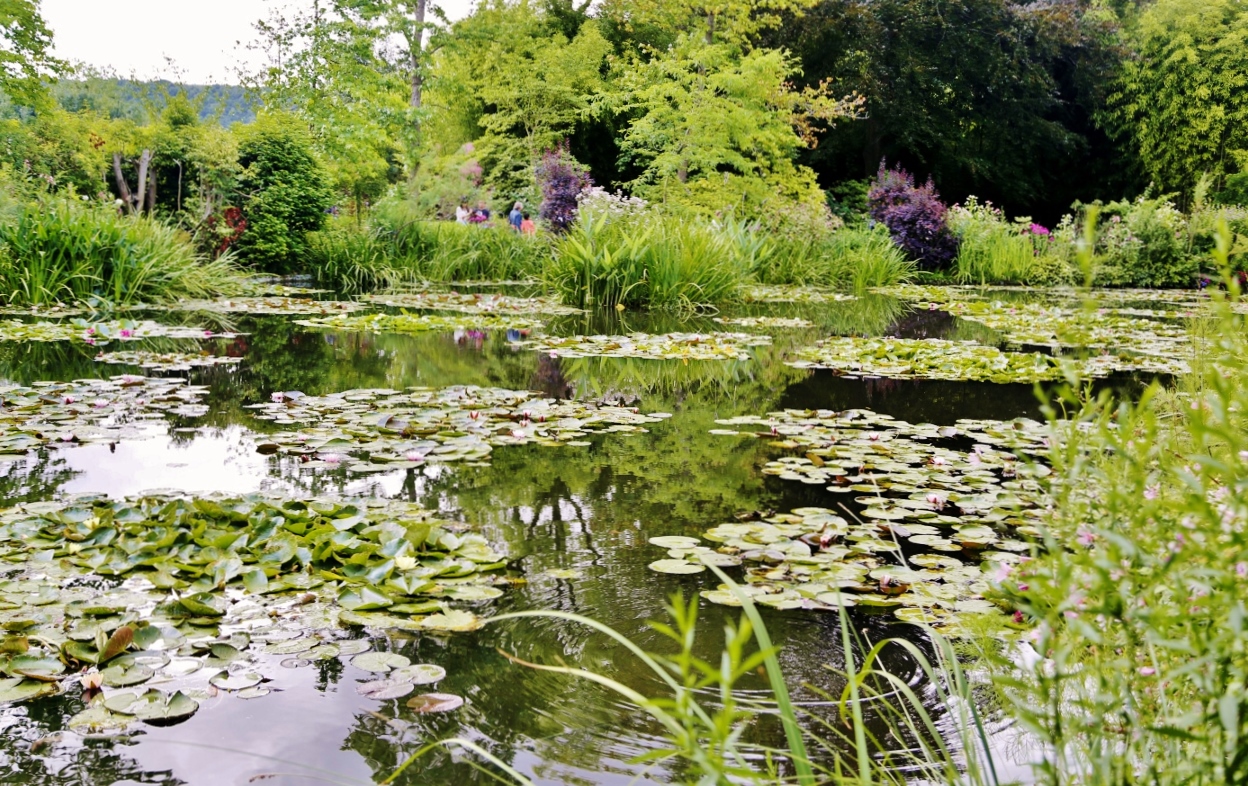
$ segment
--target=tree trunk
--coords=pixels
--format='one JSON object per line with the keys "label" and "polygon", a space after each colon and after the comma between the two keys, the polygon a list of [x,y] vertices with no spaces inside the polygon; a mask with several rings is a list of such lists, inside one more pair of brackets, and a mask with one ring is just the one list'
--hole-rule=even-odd
{"label": "tree trunk", "polygon": [[715,25],[716,21],[714,12],[708,12],[706,17],[707,27],[705,38],[706,45],[711,45],[714,41]]}
{"label": "tree trunk", "polygon": [[134,212],[141,212],[145,204],[149,167],[151,162],[152,154],[149,149],[143,149],[139,162],[137,185],[137,190],[134,203]]}
{"label": "tree trunk", "polygon": [[149,215],[153,214],[156,206],[157,194],[157,175],[156,170],[154,167],[149,170],[149,183],[147,195],[147,211]]}
{"label": "tree trunk", "polygon": [[421,62],[423,51],[424,28],[427,6],[427,0],[416,0],[415,17],[415,35],[409,38],[409,61],[412,70],[410,104],[413,109],[420,109],[422,105],[423,77],[421,70]]}
{"label": "tree trunk", "polygon": [[132,195],[123,173],[121,155],[119,152],[114,152],[113,158],[114,173],[119,194],[125,206],[127,212],[133,212],[133,206]]}

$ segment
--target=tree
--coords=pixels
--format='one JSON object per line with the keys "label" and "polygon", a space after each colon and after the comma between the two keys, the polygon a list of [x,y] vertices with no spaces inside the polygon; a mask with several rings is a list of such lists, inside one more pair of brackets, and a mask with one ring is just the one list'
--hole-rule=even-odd
{"label": "tree", "polygon": [[747,48],[753,45],[761,32],[780,26],[785,14],[794,17],[813,5],[819,0],[605,0],[602,12],[604,17],[612,20],[623,29],[636,36],[636,40],[656,49],[665,49],[681,34],[697,35],[707,44],[724,43]]}
{"label": "tree", "polygon": [[238,252],[243,259],[265,271],[286,273],[298,269],[306,253],[306,233],[323,228],[332,199],[327,174],[312,151],[312,140],[305,127],[297,118],[276,113],[268,113],[240,132],[239,152],[241,208],[248,227],[237,243]]}
{"label": "tree", "polygon": [[45,82],[64,68],[64,64],[51,55],[52,35],[40,14],[38,0],[0,0],[0,87],[0,91],[9,96],[16,104],[26,106],[44,106],[49,102]]}
{"label": "tree", "polygon": [[789,205],[822,210],[824,199],[812,171],[794,162],[794,154],[813,139],[813,120],[828,122],[853,115],[857,105],[856,99],[832,99],[819,89],[793,90],[788,80],[797,68],[790,57],[776,49],[755,49],[741,56],[732,44],[708,44],[691,36],[683,36],[670,50],[648,61],[634,60],[621,69],[616,95],[609,102],[614,111],[636,116],[620,140],[624,156],[644,169],[630,185],[632,192],[651,201],[675,202],[706,213],[737,209],[742,215],[783,214]]}
{"label": "tree", "polygon": [[1116,17],[1097,3],[1074,0],[1022,4],[1007,0],[822,0],[802,18],[762,37],[765,44],[790,48],[800,59],[806,85],[828,81],[838,93],[856,93],[865,97],[865,120],[848,126],[802,157],[825,183],[871,177],[884,157],[933,174],[942,191],[957,201],[972,192],[1015,208],[1048,215],[1063,212],[1075,198],[1097,196],[1100,188],[1117,193],[1124,185],[1110,141],[1093,121],[1121,55]]}
{"label": "tree", "polygon": [[1108,128],[1137,154],[1143,170],[1159,189],[1190,195],[1202,174],[1211,173],[1221,183],[1227,174],[1248,171],[1248,43],[1248,6],[1237,0],[1160,0],[1144,9],[1129,36],[1139,55],[1124,62],[1103,118]]}

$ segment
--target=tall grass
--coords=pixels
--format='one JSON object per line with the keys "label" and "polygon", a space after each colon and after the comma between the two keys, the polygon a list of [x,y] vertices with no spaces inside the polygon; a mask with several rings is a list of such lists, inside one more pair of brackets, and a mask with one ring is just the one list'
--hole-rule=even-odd
{"label": "tall grass", "polygon": [[[652,623],[652,627],[676,646],[674,655],[647,653],[624,635],[595,620],[564,612],[534,611],[499,615],[488,623],[543,617],[588,627],[608,637],[637,659],[664,689],[662,695],[650,696],[610,676],[568,666],[530,663],[508,656],[515,664],[585,680],[607,688],[658,723],[668,742],[667,747],[643,756],[646,763],[665,762],[688,774],[680,782],[708,784],[857,784],[910,784],[916,776],[930,781],[973,785],[998,783],[983,719],[977,712],[971,685],[947,641],[935,636],[934,658],[909,641],[890,639],[873,643],[860,640],[845,614],[841,615],[841,639],[846,658],[845,687],[839,696],[823,695],[837,713],[832,720],[821,718],[791,700],[778,652],[751,597],[718,568],[710,568],[740,600],[744,616],[725,628],[722,654],[716,663],[696,656],[698,601],[675,596],[667,607],[671,623]],[[877,666],[880,654],[890,646],[903,647],[923,671],[934,695],[924,698],[911,685]],[[776,718],[784,732],[782,749],[745,741],[747,730],[764,717]],[[736,685],[752,672],[764,674],[771,689],[771,702],[738,701]],[[859,662],[855,652],[867,651]]]}
{"label": "tall grass", "polygon": [[1036,252],[1031,238],[1020,233],[1017,226],[1000,222],[974,222],[965,224],[955,265],[954,277],[958,282],[966,284],[1035,284]]}
{"label": "tall grass", "polygon": [[244,292],[248,284],[242,273],[229,258],[209,259],[195,252],[188,238],[177,230],[153,219],[120,216],[113,207],[73,202],[65,199],[48,198],[21,206],[11,220],[0,222],[0,295],[8,305],[38,305],[98,301],[121,305],[145,302],[159,303],[184,298],[201,298]]}
{"label": "tall grass", "polygon": [[587,211],[557,244],[554,259],[542,277],[566,303],[580,307],[619,306],[660,309],[689,309],[736,299],[739,288],[753,278],[752,266],[765,249],[739,230],[726,231],[710,222],[681,219],[654,213],[628,219],[614,219]]}
{"label": "tall grass", "polygon": [[915,266],[884,230],[877,231],[863,227],[853,227],[822,235],[776,238],[774,250],[757,267],[759,281],[768,284],[794,284],[818,286],[864,293],[873,287],[888,286],[909,280],[915,272]]}
{"label": "tall grass", "polygon": [[550,242],[545,238],[520,235],[506,228],[465,226],[450,222],[414,221],[392,225],[377,219],[369,229],[339,228],[311,235],[312,272],[320,283],[351,292],[425,282],[528,280],[539,274],[551,256]]}

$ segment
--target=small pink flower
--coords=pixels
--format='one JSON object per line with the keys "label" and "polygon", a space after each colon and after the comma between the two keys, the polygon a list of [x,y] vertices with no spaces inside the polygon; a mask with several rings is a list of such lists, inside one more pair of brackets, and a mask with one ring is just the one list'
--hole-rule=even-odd
{"label": "small pink flower", "polygon": [[998,583],[1002,583],[1009,579],[1014,569],[1008,564],[1003,563],[998,566],[997,572],[994,575],[994,580]]}
{"label": "small pink flower", "polygon": [[1143,676],[1152,676],[1156,674],[1155,668],[1146,666],[1138,669],[1139,674]]}
{"label": "small pink flower", "polygon": [[406,460],[413,462],[421,462],[425,460],[425,455],[416,451],[412,451],[405,454]]}
{"label": "small pink flower", "polygon": [[76,399],[72,396],[64,396],[64,404],[71,404],[75,403]]}
{"label": "small pink flower", "polygon": [[871,432],[867,434],[869,441],[879,441],[883,435],[877,432]]}
{"label": "small pink flower", "polygon": [[929,493],[926,497],[926,501],[931,505],[938,510],[943,508],[945,505],[945,500],[939,494],[933,493]]}
{"label": "small pink flower", "polygon": [[213,331],[209,330],[205,330],[203,334],[205,338],[209,338],[213,336],[214,335]]}
{"label": "small pink flower", "polygon": [[1020,584],[1018,587],[1018,591],[1021,592],[1026,592],[1030,589],[1028,584]]}
{"label": "small pink flower", "polygon": [[1157,499],[1159,492],[1159,486],[1155,484],[1146,487],[1143,495],[1146,500],[1153,500]]}
{"label": "small pink flower", "polygon": [[1095,542],[1097,536],[1091,531],[1084,529],[1080,529],[1077,535],[1077,540],[1079,544],[1090,548]]}
{"label": "small pink flower", "polygon": [[131,338],[134,334],[131,329],[120,329],[120,338]]}
{"label": "small pink flower", "polygon": [[284,403],[286,396],[281,392],[273,392],[271,395],[271,401],[275,403]]}
{"label": "small pink flower", "polygon": [[1022,624],[1024,621],[1024,616],[1021,610],[1016,610],[1013,615],[1013,619],[1014,623],[1018,624]]}
{"label": "small pink flower", "polygon": [[1237,563],[1235,569],[1238,576],[1242,578],[1248,577],[1248,562],[1242,562]]}
{"label": "small pink flower", "polygon": [[85,341],[86,344],[94,346],[96,343],[95,339],[91,338],[86,338]]}
{"label": "small pink flower", "polygon": [[342,456],[335,454],[329,454],[321,457],[322,461],[329,464],[339,464],[342,460]]}
{"label": "small pink flower", "polygon": [[85,331],[87,335],[94,335],[95,331],[96,330],[92,327],[87,327]]}
{"label": "small pink flower", "polygon": [[549,352],[549,357],[553,359],[554,359],[558,358],[558,354],[557,352],[553,350]]}
{"label": "small pink flower", "polygon": [[470,419],[475,421],[479,419],[480,415],[479,411],[473,411],[469,413]]}

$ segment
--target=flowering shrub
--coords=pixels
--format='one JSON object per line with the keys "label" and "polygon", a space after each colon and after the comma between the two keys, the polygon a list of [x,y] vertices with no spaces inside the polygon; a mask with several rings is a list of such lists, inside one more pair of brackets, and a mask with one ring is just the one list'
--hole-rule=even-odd
{"label": "flowering shrub", "polygon": [[1096,249],[1098,254],[1097,283],[1141,287],[1189,286],[1193,283],[1199,268],[1198,259],[1188,251],[1186,218],[1168,199],[1143,196],[1133,201],[1110,202],[1101,209]]}
{"label": "flowering shrub", "polygon": [[868,194],[868,207],[871,218],[887,226],[894,242],[924,269],[940,269],[948,267],[957,256],[958,240],[950,231],[946,223],[946,206],[942,203],[931,179],[921,187],[915,187],[913,176],[899,168],[887,169],[883,162]]}
{"label": "flowering shrub", "polygon": [[580,165],[563,148],[546,152],[536,168],[535,174],[542,198],[539,214],[555,234],[565,234],[576,220],[578,201],[581,192],[592,185],[592,181]]}

